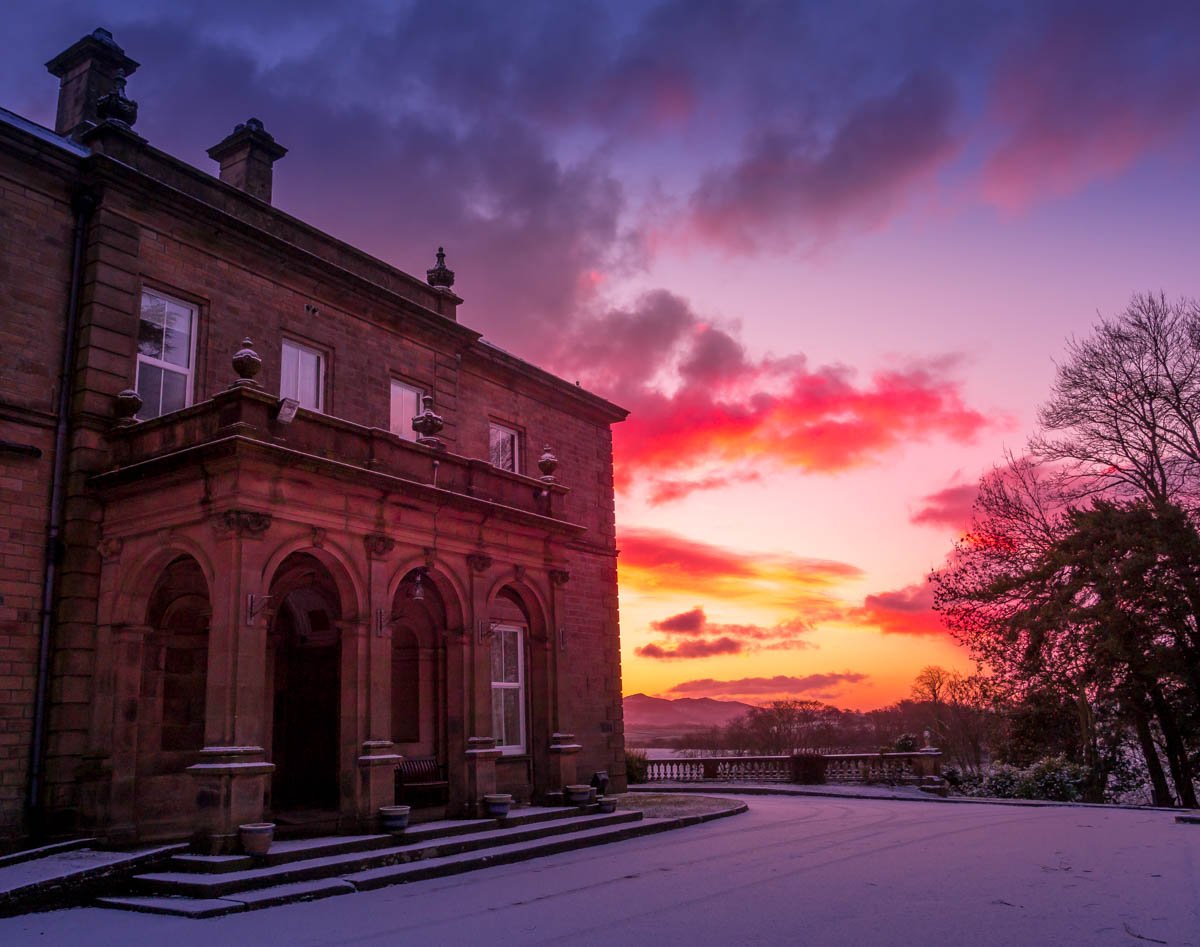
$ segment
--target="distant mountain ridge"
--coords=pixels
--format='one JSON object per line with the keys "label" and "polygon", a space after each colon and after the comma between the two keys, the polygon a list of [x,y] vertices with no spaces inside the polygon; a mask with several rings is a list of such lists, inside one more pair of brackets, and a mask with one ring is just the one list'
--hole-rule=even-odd
{"label": "distant mountain ridge", "polygon": [[689,698],[669,699],[653,697],[640,693],[623,697],[625,729],[628,735],[630,730],[668,733],[685,733],[725,726],[751,709],[752,705],[736,701],[725,701],[708,698]]}

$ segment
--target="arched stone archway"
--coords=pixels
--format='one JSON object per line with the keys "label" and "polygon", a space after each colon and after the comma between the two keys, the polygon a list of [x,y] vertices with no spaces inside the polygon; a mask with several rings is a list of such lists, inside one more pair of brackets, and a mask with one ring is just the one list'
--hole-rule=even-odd
{"label": "arched stone archway", "polygon": [[[447,654],[449,610],[442,590],[447,584],[444,578],[425,567],[415,567],[406,572],[394,592],[390,612],[392,647],[390,689],[391,738],[396,752],[409,757],[434,757],[443,768],[447,761],[446,733],[447,729]],[[431,794],[433,801],[441,801],[435,794]]]}
{"label": "arched stone archway", "polygon": [[267,641],[267,662],[270,725],[265,731],[270,734],[269,758],[275,765],[269,799],[272,812],[303,810],[333,811],[340,807],[341,662],[343,605],[336,580],[324,563],[310,553],[296,552],[287,556],[280,564],[270,584],[271,618]]}
{"label": "arched stone archway", "polygon": [[137,716],[134,810],[139,835],[146,837],[172,831],[189,812],[187,801],[193,793],[192,783],[185,771],[205,742],[206,698],[211,607],[208,584],[198,563],[190,555],[180,555],[167,563],[155,581],[146,606]]}

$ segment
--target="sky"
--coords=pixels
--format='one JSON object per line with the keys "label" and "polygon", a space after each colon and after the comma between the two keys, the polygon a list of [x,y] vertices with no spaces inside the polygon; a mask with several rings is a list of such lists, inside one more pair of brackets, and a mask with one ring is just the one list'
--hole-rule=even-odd
{"label": "sky", "polygon": [[976,481],[1009,450],[1020,453],[1069,341],[1143,292],[1195,297],[1200,180],[1200,5],[1183,2],[883,0],[874,3],[532,0],[191,2],[11,0],[3,13],[8,52],[0,63],[0,105],[52,126],[57,88],[42,63],[100,25],[141,65],[127,87],[140,106],[137,130],[157,147],[215,173],[204,151],[252,115],[290,151],[275,169],[274,205],[411,273],[423,273],[442,244],[464,300],[458,317],[493,342],[629,408],[632,416],[614,430],[624,693],[762,701],[798,697],[869,710],[907,696],[914,675],[929,663],[969,672],[972,663],[932,614],[928,578],[968,526]]}

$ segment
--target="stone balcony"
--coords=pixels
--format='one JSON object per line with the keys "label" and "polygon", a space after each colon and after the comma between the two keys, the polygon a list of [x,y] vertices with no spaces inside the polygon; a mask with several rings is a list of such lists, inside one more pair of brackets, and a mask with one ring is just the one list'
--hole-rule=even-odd
{"label": "stone balcony", "polygon": [[566,533],[583,533],[585,528],[566,521],[565,506],[570,490],[558,483],[498,469],[486,461],[409,441],[382,429],[367,427],[302,408],[288,424],[277,419],[279,398],[253,386],[233,387],[185,409],[143,422],[117,424],[110,434],[111,466],[93,479],[98,488],[136,480],[211,457],[248,451],[272,455],[276,462],[313,467],[335,477],[376,478],[381,487],[400,490],[418,500],[479,510]]}

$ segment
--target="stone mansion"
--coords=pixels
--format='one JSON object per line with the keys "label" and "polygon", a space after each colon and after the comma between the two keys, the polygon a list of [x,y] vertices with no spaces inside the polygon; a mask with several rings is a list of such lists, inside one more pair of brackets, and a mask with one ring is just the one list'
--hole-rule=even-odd
{"label": "stone mansion", "polygon": [[196,838],[215,851],[227,848],[238,824],[315,811],[341,831],[366,826],[395,797],[397,768],[404,759],[427,759],[445,784],[447,814],[472,815],[485,792],[537,801],[602,769],[624,788],[611,425],[626,417],[624,409],[494,347],[459,321],[453,274],[440,250],[425,280],[408,275],[272,207],[272,167],[287,151],[256,119],[247,120],[209,150],[217,177],[162,152],[138,134],[131,78],[139,67],[105,30],[95,30],[46,64],[61,86],[53,131],[0,108],[0,844],[85,832],[113,841]]}

